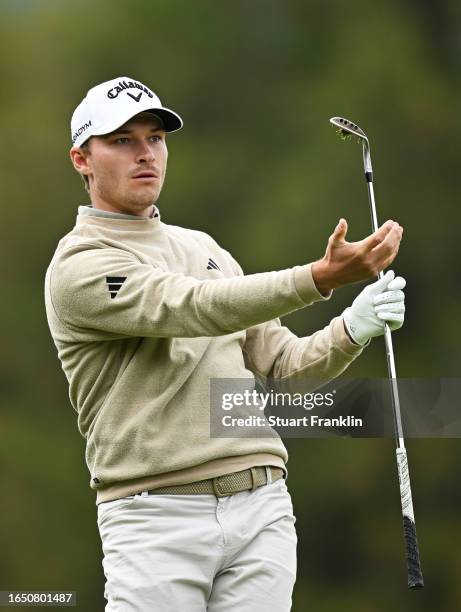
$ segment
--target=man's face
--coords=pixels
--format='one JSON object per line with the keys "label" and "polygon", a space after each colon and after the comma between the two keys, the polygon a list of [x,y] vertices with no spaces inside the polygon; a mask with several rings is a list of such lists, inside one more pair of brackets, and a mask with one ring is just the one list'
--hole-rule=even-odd
{"label": "man's face", "polygon": [[[103,136],[94,136],[90,139],[88,151],[77,147],[71,150],[71,156],[76,169],[88,175],[92,203],[97,207],[113,209],[131,214],[142,214],[149,207],[156,202],[160,194],[165,177],[168,155],[164,130],[162,121],[151,113],[143,112],[134,117],[114,132]],[[78,154],[73,153],[75,149],[84,157],[83,161]]]}

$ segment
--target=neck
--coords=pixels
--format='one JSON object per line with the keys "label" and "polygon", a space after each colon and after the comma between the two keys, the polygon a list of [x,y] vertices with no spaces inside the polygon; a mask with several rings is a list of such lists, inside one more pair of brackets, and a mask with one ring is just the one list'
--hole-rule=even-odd
{"label": "neck", "polygon": [[141,217],[150,218],[152,217],[154,209],[154,205],[153,204],[146,208],[139,211],[121,207],[117,207],[103,201],[98,200],[96,201],[91,197],[91,204],[94,209],[105,210],[103,211],[118,213],[127,214]]}

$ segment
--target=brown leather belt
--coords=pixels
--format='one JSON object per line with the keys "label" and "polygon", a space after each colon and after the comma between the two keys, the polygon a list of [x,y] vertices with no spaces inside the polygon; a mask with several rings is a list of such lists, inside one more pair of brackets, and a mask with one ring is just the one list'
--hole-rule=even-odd
{"label": "brown leather belt", "polygon": [[[241,471],[191,483],[163,487],[147,491],[150,494],[213,494],[218,497],[222,497],[246,490],[253,490],[263,485],[267,484],[266,469],[264,466],[257,466]],[[268,466],[271,473],[273,482],[283,477],[284,473],[284,469]]]}

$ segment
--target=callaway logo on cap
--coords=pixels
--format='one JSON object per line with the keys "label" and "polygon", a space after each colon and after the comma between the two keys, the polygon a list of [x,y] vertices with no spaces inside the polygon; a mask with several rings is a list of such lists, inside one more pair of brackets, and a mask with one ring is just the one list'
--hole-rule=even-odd
{"label": "callaway logo on cap", "polygon": [[125,123],[135,115],[144,111],[152,112],[162,120],[166,132],[172,132],[180,129],[184,123],[178,114],[171,110],[162,106],[160,99],[148,87],[136,80],[126,77],[121,77],[100,84],[89,90],[86,96],[75,110],[71,120],[71,126],[72,142],[74,146],[79,146],[92,136],[110,133]]}

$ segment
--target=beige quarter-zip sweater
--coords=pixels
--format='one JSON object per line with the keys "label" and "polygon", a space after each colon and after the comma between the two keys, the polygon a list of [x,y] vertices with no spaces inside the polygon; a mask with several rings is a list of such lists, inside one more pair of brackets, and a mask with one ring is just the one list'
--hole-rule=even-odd
{"label": "beige quarter-zip sweater", "polygon": [[151,219],[106,212],[80,205],[75,227],[59,241],[45,277],[45,304],[49,326],[69,387],[70,401],[78,416],[78,429],[86,441],[86,462],[91,476],[90,487],[96,490],[96,504],[161,486],[191,482],[259,465],[274,465],[286,469],[287,451],[279,436],[255,438],[210,438],[210,378],[291,377],[336,378],[364,349],[352,342],[345,332],[341,317],[335,317],[329,325],[309,336],[299,338],[282,325],[278,317],[325,299],[315,286],[309,264],[288,269],[244,276],[239,264],[206,233],[162,223],[157,207]]}

